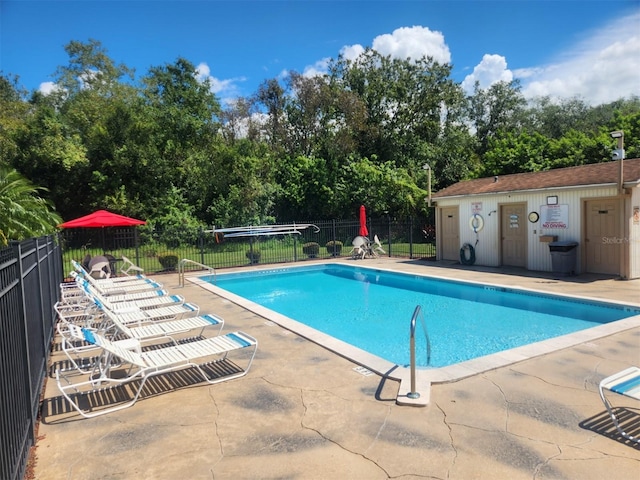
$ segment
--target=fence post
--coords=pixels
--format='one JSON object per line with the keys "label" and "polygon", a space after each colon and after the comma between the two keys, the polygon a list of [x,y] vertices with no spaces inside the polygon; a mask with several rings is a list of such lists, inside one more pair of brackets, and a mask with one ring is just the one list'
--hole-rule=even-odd
{"label": "fence post", "polygon": [[388,246],[388,257],[391,258],[392,254],[391,250],[392,246],[391,233],[391,219],[389,214],[387,214],[388,228],[388,234],[387,238]]}
{"label": "fence post", "polygon": [[140,265],[139,244],[138,229],[137,227],[133,227],[134,231],[134,241],[135,247],[136,261],[136,265]]}
{"label": "fence post", "polygon": [[[24,270],[22,262],[22,252],[21,243],[17,241],[11,241],[17,263],[17,273],[19,300],[19,304],[18,313],[21,318],[21,322],[22,328],[20,332],[23,342],[24,364],[24,380],[26,400],[28,402],[29,428],[28,439],[30,444],[33,444],[35,437],[35,428],[37,420],[33,415],[32,402],[34,398],[33,388],[31,379],[33,366],[31,360],[29,340],[29,323],[26,313],[24,275]],[[36,262],[38,253],[36,249]]]}
{"label": "fence post", "polygon": [[293,261],[296,262],[297,262],[297,238],[294,234],[293,236]]}
{"label": "fence post", "polygon": [[200,257],[200,263],[204,265],[205,264],[204,253],[204,231],[202,227],[199,227],[199,235]]}
{"label": "fence post", "polygon": [[336,233],[336,220],[332,218],[332,236],[333,246],[332,257],[335,258],[336,256],[336,240],[337,242]]}
{"label": "fence post", "polygon": [[413,222],[414,218],[412,215],[410,218],[410,226],[409,237],[410,245],[409,258],[413,260]]}

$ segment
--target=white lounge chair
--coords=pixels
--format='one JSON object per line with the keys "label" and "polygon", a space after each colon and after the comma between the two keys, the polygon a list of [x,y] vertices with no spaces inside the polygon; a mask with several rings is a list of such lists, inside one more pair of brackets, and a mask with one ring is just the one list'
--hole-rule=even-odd
{"label": "white lounge chair", "polygon": [[145,277],[122,277],[110,279],[105,279],[99,280],[94,278],[81,268],[77,268],[75,265],[79,265],[75,261],[74,267],[77,271],[70,274],[74,278],[79,275],[86,280],[104,295],[114,295],[130,293],[149,290],[155,290],[162,289],[162,285],[152,280]]}
{"label": "white lounge chair", "polygon": [[[623,437],[636,443],[640,443],[640,437],[629,434],[622,426],[615,410],[605,395],[605,391],[613,392],[620,395],[640,401],[640,368],[633,366],[607,377],[602,380],[599,385],[599,390],[600,396],[617,430]],[[636,426],[640,423],[636,421]]]}
{"label": "white lounge chair", "polygon": [[[161,289],[151,289],[137,290],[127,293],[127,289],[117,288],[112,290],[102,290],[101,294],[109,298],[109,300],[115,302],[141,300],[156,297],[169,295],[168,291]],[[83,303],[87,303],[86,292],[78,285],[77,278],[86,279],[82,275],[75,272],[71,272],[70,276],[75,279],[73,282],[64,282],[60,284],[61,302],[66,304]]]}
{"label": "white lounge chair", "polygon": [[89,276],[90,276],[96,279],[107,279],[111,277],[111,271],[109,262],[107,258],[103,256],[97,256],[92,258],[89,264]]}
{"label": "white lounge chair", "polygon": [[[156,308],[161,306],[176,305],[180,305],[185,303],[185,298],[180,295],[155,295],[144,298],[137,298],[132,294],[128,294],[109,296],[104,296],[92,285],[86,280],[77,276],[76,281],[78,285],[85,293],[86,298],[90,300],[94,297],[101,301],[107,308],[116,311],[123,309],[128,309],[135,307],[145,310],[145,309]],[[157,290],[153,292],[161,292]]]}
{"label": "white lounge chair", "polygon": [[387,253],[385,251],[377,235],[378,234],[374,235],[374,242],[375,246],[373,250],[374,253],[377,257],[378,252],[384,255]]}
{"label": "white lounge chair", "polygon": [[[94,278],[98,284],[108,285],[117,284],[126,284],[124,285],[138,284],[150,281],[150,279],[145,275],[140,273],[140,274],[131,275],[119,277],[99,278]],[[75,271],[79,274],[86,276],[88,272],[80,263],[74,260],[70,260]]]}
{"label": "white lounge chair", "polygon": [[358,236],[353,239],[352,244],[352,249],[349,253],[353,259],[359,258],[364,259],[369,249],[369,241],[366,237]]}
{"label": "white lounge chair", "polygon": [[144,269],[138,266],[126,257],[123,255],[121,256],[123,263],[120,268],[120,272],[126,276],[130,276],[132,274],[129,272],[133,272],[136,274],[142,274],[144,271]]}
{"label": "white lounge chair", "polygon": [[[101,348],[102,352],[98,361],[88,379],[79,380],[77,376],[67,376],[56,370],[56,380],[59,390],[71,405],[76,410],[85,418],[93,417],[128,408],[136,403],[148,379],[155,376],[188,368],[193,368],[202,375],[204,381],[213,384],[245,376],[252,363],[258,344],[256,339],[243,332],[235,332],[201,340],[143,351],[139,345],[129,345],[130,348],[125,348],[87,329],[82,329],[84,340]],[[231,352],[247,349],[252,349],[247,365],[243,368],[233,365],[221,364]],[[86,409],[81,406],[81,394],[88,394],[88,399],[105,403],[112,399],[123,403],[99,410],[91,411],[91,406]],[[203,367],[213,363],[221,367],[216,371],[229,371],[227,375],[210,379]],[[124,377],[119,370],[114,375],[112,357],[116,357],[121,365],[130,365]],[[126,392],[109,392],[110,388],[124,385],[129,387],[132,397]],[[121,400],[128,396],[130,400]]]}
{"label": "white lounge chair", "polygon": [[[225,321],[217,315],[209,314],[176,320],[161,321],[130,327],[120,321],[118,315],[105,309],[104,314],[108,322],[103,322],[98,328],[88,328],[95,331],[124,348],[131,348],[132,345],[137,346],[139,342],[147,342],[165,338],[177,345],[175,335],[188,333],[192,337],[202,337],[206,330],[216,326],[217,330],[214,335],[220,334]],[[57,326],[61,339],[61,348],[73,367],[80,373],[90,373],[95,360],[84,356],[96,349],[96,345],[88,343],[84,340],[82,329],[87,327],[61,319]]]}

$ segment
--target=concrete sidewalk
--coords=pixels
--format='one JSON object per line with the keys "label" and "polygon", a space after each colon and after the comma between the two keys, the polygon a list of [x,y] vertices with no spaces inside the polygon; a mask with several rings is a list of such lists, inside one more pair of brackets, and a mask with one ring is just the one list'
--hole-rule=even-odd
{"label": "concrete sidewalk", "polygon": [[[93,419],[83,419],[68,407],[50,376],[43,398],[43,409],[36,451],[35,479],[58,479],[389,479],[445,478],[452,479],[638,479],[640,475],[640,447],[619,438],[596,391],[601,379],[630,365],[640,365],[640,325],[628,330],[457,381],[432,385],[429,406],[419,408],[396,405],[399,384],[376,375],[362,375],[355,364],[239,306],[188,282],[185,288],[178,288],[178,275],[157,276],[168,290],[181,294],[207,312],[217,313],[225,319],[224,331],[243,330],[259,339],[257,356],[247,377],[210,386],[176,374],[156,381],[134,407]],[[406,271],[635,303],[640,303],[640,281],[617,281],[600,275],[556,278],[549,274],[512,270],[465,267],[428,262],[379,259],[365,263]],[[617,404],[632,409],[636,429],[640,429],[640,409],[629,400],[617,399]],[[52,363],[61,361],[60,351],[54,351]]]}

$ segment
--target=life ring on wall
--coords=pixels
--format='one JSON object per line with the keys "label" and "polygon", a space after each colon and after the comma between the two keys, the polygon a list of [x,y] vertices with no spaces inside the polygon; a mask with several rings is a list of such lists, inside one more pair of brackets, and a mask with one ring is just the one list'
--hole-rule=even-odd
{"label": "life ring on wall", "polygon": [[[473,265],[476,259],[475,250],[473,246],[469,243],[465,243],[460,250],[460,260],[461,264],[466,265]],[[469,251],[469,256],[467,259],[467,251]]]}
{"label": "life ring on wall", "polygon": [[484,225],[484,221],[482,216],[481,215],[476,213],[471,216],[469,220],[469,226],[474,233],[478,233],[479,232],[483,229]]}

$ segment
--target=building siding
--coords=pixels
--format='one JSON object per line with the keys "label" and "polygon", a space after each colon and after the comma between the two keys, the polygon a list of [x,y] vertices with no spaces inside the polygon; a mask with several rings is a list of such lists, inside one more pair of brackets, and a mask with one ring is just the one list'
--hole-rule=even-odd
{"label": "building siding", "polygon": [[640,210],[640,187],[630,189],[632,190],[629,208],[631,214],[628,219],[629,225],[628,227],[629,235],[628,239],[630,248],[629,247],[630,261],[629,260],[630,267],[629,278],[640,278],[640,221],[634,221],[633,216],[633,208]]}
{"label": "building siding", "polygon": [[[453,198],[438,199],[437,204],[438,208],[458,205],[460,220],[460,248],[465,242],[474,246],[476,254],[476,264],[487,266],[500,266],[501,262],[500,241],[500,206],[512,203],[523,203],[527,204],[525,218],[520,220],[520,226],[524,225],[527,230],[526,239],[526,268],[535,271],[552,271],[552,260],[548,243],[541,241],[540,237],[544,235],[556,235],[558,241],[578,241],[576,273],[581,273],[584,265],[582,242],[583,204],[586,199],[617,197],[617,188],[613,186],[579,188],[553,189],[537,192],[518,192],[497,194],[475,195]],[[547,205],[547,196],[557,196],[557,205],[568,205],[567,228],[543,228],[541,206]],[[629,225],[631,249],[630,278],[640,277],[640,225],[633,224],[630,218]],[[483,229],[475,234],[469,225],[470,216],[478,209],[484,221]],[[635,206],[640,205],[640,190],[634,187],[630,202]],[[528,222],[527,215],[531,212],[536,212],[541,215],[539,221],[535,223]]]}

